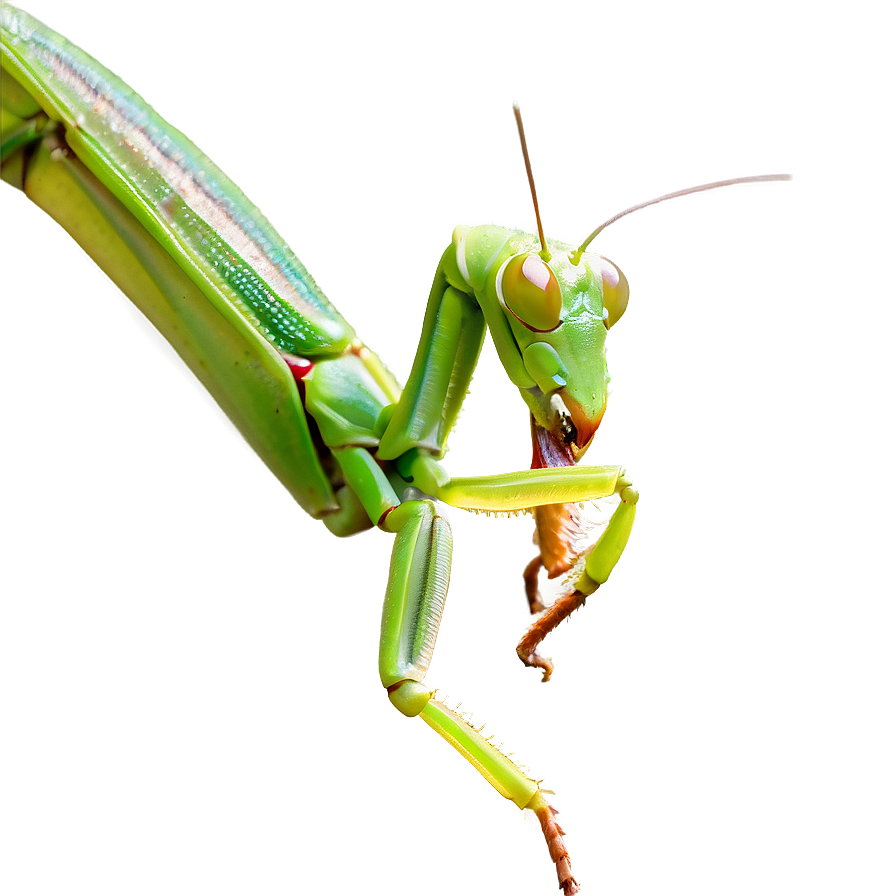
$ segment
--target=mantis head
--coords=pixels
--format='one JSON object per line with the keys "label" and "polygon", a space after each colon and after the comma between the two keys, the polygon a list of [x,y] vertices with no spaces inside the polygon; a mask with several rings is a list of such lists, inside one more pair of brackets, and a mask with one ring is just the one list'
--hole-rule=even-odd
{"label": "mantis head", "polygon": [[533,467],[567,465],[578,461],[589,446],[606,408],[608,380],[604,347],[607,331],[619,320],[628,305],[629,291],[627,280],[615,263],[585,251],[601,230],[634,211],[665,200],[733,184],[790,179],[789,175],[763,175],[718,181],[666,194],[621,211],[597,227],[577,248],[545,239],[519,107],[514,109],[536,217],[538,236],[496,227],[456,228],[453,240],[457,262],[447,266],[471,290],[483,311],[506,373],[518,387],[531,413],[533,433]]}
{"label": "mantis head", "polygon": [[569,464],[579,459],[590,444],[606,408],[608,379],[604,345],[608,330],[620,319],[627,305],[629,292],[627,280],[615,264],[595,254],[575,256],[573,247],[551,241],[547,251],[539,251],[539,239],[532,234],[491,226],[470,228],[458,227],[454,235],[458,273],[470,288],[483,311],[500,358],[511,380],[518,388],[532,416],[534,447],[544,455],[545,465]]}

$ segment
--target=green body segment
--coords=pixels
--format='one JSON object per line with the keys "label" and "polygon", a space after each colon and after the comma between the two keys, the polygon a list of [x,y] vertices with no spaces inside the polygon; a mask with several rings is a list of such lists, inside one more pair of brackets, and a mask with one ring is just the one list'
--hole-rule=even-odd
{"label": "green body segment", "polygon": [[22,11],[5,4],[2,9],[3,69],[37,102],[50,119],[64,124],[67,144],[156,239],[169,250],[201,291],[224,313],[227,304],[244,316],[258,333],[278,349],[309,357],[337,354],[347,347],[355,333],[336,311],[283,240],[231,180],[187,138],[160,117],[130,87],[74,45]]}
{"label": "green body segment", "polygon": [[633,499],[620,504],[607,526],[587,558],[585,569],[576,586],[578,590],[585,594],[590,594],[598,587],[606,582],[625,549],[632,530],[636,512],[637,496]]}
{"label": "green body segment", "polygon": [[[320,370],[312,393],[333,399],[325,426],[328,444],[350,444],[363,432],[362,444],[376,445],[375,423],[383,408],[398,399],[399,386],[371,351],[364,348],[278,234],[230,180],[185,137],[169,125],[118,78],[59,35],[18,9],[2,4],[2,175],[58,221],[166,337],[294,498],[313,517],[329,517],[341,508],[305,413],[304,397],[280,353],[309,357]],[[352,384],[343,400],[338,398],[347,381]],[[332,434],[342,420],[346,432]]]}
{"label": "green body segment", "polygon": [[485,331],[485,320],[481,310],[453,268],[454,248],[452,244],[444,253],[437,269],[427,305],[421,338],[410,376],[395,411],[382,437],[377,456],[385,460],[394,460],[409,450],[419,446],[438,456],[442,455],[468,389],[482,347]]}
{"label": "green body segment", "polygon": [[411,501],[394,510],[388,518],[387,527],[396,534],[381,627],[380,658],[380,676],[382,684],[388,688],[404,680],[422,681],[429,667],[448,588],[452,549],[451,533],[447,523],[431,501]]}
{"label": "green body segment", "polygon": [[376,449],[384,424],[381,416],[393,399],[373,378],[363,359],[350,352],[335,359],[328,359],[316,364],[304,379],[305,407],[317,423],[324,444],[332,449],[351,445]]}
{"label": "green body segment", "polygon": [[506,755],[494,746],[466,721],[445,705],[431,700],[420,714],[421,718],[470,762],[491,785],[504,797],[522,808],[527,806],[539,790],[538,782],[531,779]]}
{"label": "green body segment", "polygon": [[431,494],[450,505],[470,510],[505,512],[528,509],[539,506],[583,501],[614,494],[620,474],[619,466],[586,466],[538,469],[473,477],[448,477],[443,467],[425,455],[415,452],[402,459],[399,469],[405,479],[424,492]]}
{"label": "green body segment", "polygon": [[497,296],[496,275],[505,261],[518,252],[533,251],[538,247],[538,240],[532,235],[496,226],[487,225],[476,227],[457,227],[453,233],[454,260],[459,274],[468,285],[467,289],[474,295],[482,308],[493,340],[504,368],[512,382],[520,389],[531,389],[536,382],[525,368],[514,339],[511,324],[501,308]]}
{"label": "green body segment", "polygon": [[368,450],[358,447],[345,447],[336,450],[334,454],[346,482],[368,520],[368,524],[378,524],[400,500],[388,478],[387,474],[377,463],[373,456]]}
{"label": "green body segment", "polygon": [[150,237],[134,216],[73,156],[54,157],[55,150],[42,143],[29,159],[26,191],[30,198],[63,226],[170,342],[272,471],[305,510],[315,518],[334,512],[338,506],[329,480],[318,459],[297,386],[279,354],[247,327],[236,327],[215,309],[160,244]]}
{"label": "green body segment", "polygon": [[[0,77],[0,97],[4,113],[23,119],[27,119],[38,114],[41,110],[40,104],[34,98],[13,76]],[[2,13],[0,13],[0,22],[2,22]]]}

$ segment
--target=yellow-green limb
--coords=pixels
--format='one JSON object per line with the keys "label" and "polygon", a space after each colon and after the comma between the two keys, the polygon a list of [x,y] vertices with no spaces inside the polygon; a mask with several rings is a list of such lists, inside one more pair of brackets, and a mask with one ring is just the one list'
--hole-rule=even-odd
{"label": "yellow-green limb", "polygon": [[538,812],[556,865],[561,886],[566,894],[577,892],[560,831],[552,827],[553,813],[535,781],[459,713],[433,698],[433,694],[423,682],[430,663],[447,592],[451,552],[451,537],[448,525],[429,500],[405,502],[386,517],[384,528],[397,533],[383,612],[379,663],[381,680],[394,706],[406,716],[418,716],[466,759],[501,795],[521,808],[531,808]]}
{"label": "yellow-green limb", "polygon": [[539,469],[472,477],[450,477],[441,465],[431,457],[419,452],[410,452],[397,463],[399,470],[409,484],[451,505],[465,509],[501,512],[516,511],[549,504],[571,503],[610,496],[618,491],[618,482],[623,471],[619,466],[587,466]]}

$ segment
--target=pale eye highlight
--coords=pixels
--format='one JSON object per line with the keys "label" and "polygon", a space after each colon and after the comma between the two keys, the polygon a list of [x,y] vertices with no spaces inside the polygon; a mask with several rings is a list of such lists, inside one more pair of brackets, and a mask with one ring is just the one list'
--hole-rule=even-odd
{"label": "pale eye highlight", "polygon": [[502,276],[501,289],[504,306],[526,327],[537,332],[547,332],[559,326],[562,307],[562,294],[556,276],[547,264],[535,255],[521,255],[513,258],[507,263]]}
{"label": "pale eye highlight", "polygon": [[613,262],[601,257],[600,261],[603,290],[604,322],[609,330],[621,317],[625,312],[629,298],[629,286],[627,280],[622,272]]}
{"label": "pale eye highlight", "polygon": [[524,261],[521,270],[523,276],[532,284],[543,291],[547,290],[549,286],[552,274],[549,267],[541,260],[533,256],[527,256]]}

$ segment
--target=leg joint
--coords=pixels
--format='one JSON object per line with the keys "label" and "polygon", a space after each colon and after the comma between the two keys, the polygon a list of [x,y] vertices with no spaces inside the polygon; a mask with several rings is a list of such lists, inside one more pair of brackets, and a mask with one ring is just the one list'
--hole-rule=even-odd
{"label": "leg joint", "polygon": [[621,470],[616,482],[615,490],[624,503],[636,504],[639,497],[639,492],[633,486],[633,479],[627,474],[625,470]]}
{"label": "leg joint", "polygon": [[400,712],[409,717],[419,715],[430,701],[432,692],[421,683],[413,680],[406,679],[387,688],[389,700]]}

